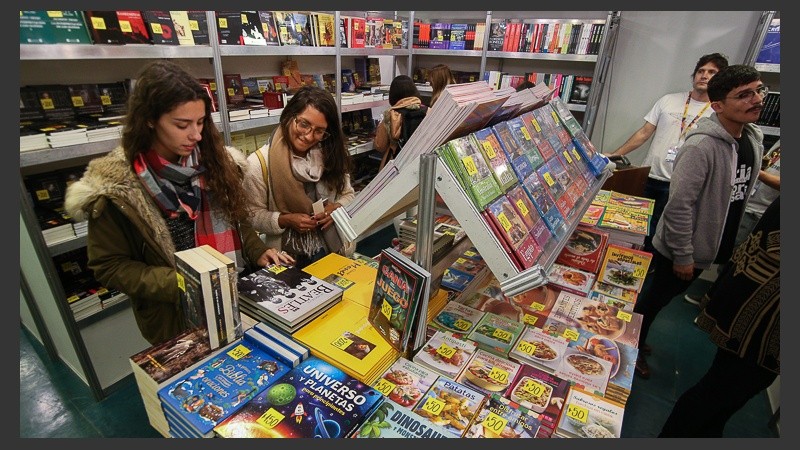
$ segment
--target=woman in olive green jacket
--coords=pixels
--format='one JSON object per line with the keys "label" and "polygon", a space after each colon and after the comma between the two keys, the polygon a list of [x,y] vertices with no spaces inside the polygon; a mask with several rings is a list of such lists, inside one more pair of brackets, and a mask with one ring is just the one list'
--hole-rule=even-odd
{"label": "woman in olive green jacket", "polygon": [[118,290],[130,296],[136,321],[144,338],[154,344],[170,339],[184,330],[174,252],[208,244],[235,260],[239,271],[275,263],[294,263],[290,257],[266,246],[252,229],[246,207],[242,178],[246,161],[241,151],[225,147],[221,136],[211,118],[211,99],[197,80],[175,64],[168,61],[155,61],[143,70],[129,99],[121,146],[104,156],[90,162],[81,180],[70,185],[66,192],[65,207],[77,220],[88,220],[88,265],[101,285]]}

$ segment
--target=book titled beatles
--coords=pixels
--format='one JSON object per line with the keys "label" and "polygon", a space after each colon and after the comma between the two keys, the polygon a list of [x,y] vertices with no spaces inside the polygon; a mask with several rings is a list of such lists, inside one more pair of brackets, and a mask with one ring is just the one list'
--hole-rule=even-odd
{"label": "book titled beatles", "polygon": [[535,438],[541,424],[537,414],[529,409],[494,392],[484,403],[464,436],[466,438]]}
{"label": "book titled beatles", "polygon": [[268,388],[262,391],[237,412],[213,429],[219,436],[227,438],[346,438],[381,404],[384,399],[380,392],[352,377],[336,367],[316,357],[310,357],[277,380]]}
{"label": "book titled beatles", "polygon": [[652,259],[652,253],[625,247],[614,244],[609,244],[604,258],[599,271],[597,279],[601,282],[638,292],[640,291],[648,271],[649,266]]}
{"label": "book titled beatles", "polygon": [[488,205],[486,209],[488,218],[494,222],[497,228],[500,233],[497,237],[506,241],[524,269],[534,266],[542,252],[541,248],[534,240],[524,222],[509,198],[504,195],[499,198]]}
{"label": "book titled beatles", "polygon": [[269,318],[271,322],[285,330],[292,332],[307,318],[317,315],[334,304],[341,300],[343,290],[339,287],[307,273],[297,267],[291,266],[274,265],[258,270],[239,279],[238,283],[239,293],[243,301]]}
{"label": "book titled beatles", "polygon": [[459,438],[463,436],[474,417],[486,399],[486,394],[445,377],[440,377],[425,394],[413,411],[421,416],[426,418],[435,424],[443,427],[454,437]]}
{"label": "book titled beatles", "polygon": [[414,408],[422,398],[424,394],[433,384],[439,376],[438,373],[401,356],[384,372],[372,386],[392,401],[403,407]]}
{"label": "book titled beatles", "polygon": [[592,273],[597,273],[605,252],[608,240],[608,233],[602,231],[592,227],[579,226],[572,233],[556,259],[556,262],[565,265]]}
{"label": "book titled beatles", "polygon": [[211,437],[214,426],[238,410],[259,393],[289,371],[289,366],[280,361],[268,348],[263,348],[254,340],[247,337],[230,345],[217,355],[180,378],[159,390],[158,395],[172,428],[176,424],[191,432],[192,437]]}
{"label": "book titled beatles", "polygon": [[536,435],[537,438],[548,438],[553,434],[561,414],[564,400],[569,392],[570,386],[569,382],[532,366],[523,364],[505,397],[539,414],[541,425]]}
{"label": "book titled beatles", "polygon": [[419,438],[431,439],[452,438],[455,437],[442,426],[435,424],[427,418],[420,415],[408,408],[388,399],[383,402],[370,416],[366,418],[352,436],[354,438]]}
{"label": "book titled beatles", "polygon": [[558,423],[556,432],[560,437],[577,438],[620,438],[625,406],[578,388],[572,387],[566,399],[563,413]]}
{"label": "book titled beatles", "polygon": [[406,350],[420,304],[430,291],[430,273],[391,247],[382,251],[368,316],[370,322],[375,328],[394,349],[402,353]]}

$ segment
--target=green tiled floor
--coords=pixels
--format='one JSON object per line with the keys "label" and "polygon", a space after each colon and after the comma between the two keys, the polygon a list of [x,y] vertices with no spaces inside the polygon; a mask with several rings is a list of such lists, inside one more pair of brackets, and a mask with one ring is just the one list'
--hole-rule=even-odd
{"label": "green tiled floor", "polygon": [[[51,362],[39,342],[30,336],[26,330],[20,329],[20,437],[87,438],[120,437],[161,437],[148,423],[142,401],[134,380],[131,376],[103,401],[96,402],[87,386],[61,362]],[[634,381],[631,395],[626,406],[622,433],[623,437],[656,437],[676,398],[704,374],[716,350],[705,334],[692,323],[698,308],[676,297],[662,312],[652,327],[649,342],[653,348],[653,354],[648,359],[653,374],[647,381],[637,377]],[[766,438],[779,436],[768,424],[772,412],[765,393],[753,399],[732,418],[725,430],[725,437],[737,438],[746,437]],[[359,244],[358,251],[369,256],[374,255],[387,246],[394,234],[394,228],[390,227]]]}

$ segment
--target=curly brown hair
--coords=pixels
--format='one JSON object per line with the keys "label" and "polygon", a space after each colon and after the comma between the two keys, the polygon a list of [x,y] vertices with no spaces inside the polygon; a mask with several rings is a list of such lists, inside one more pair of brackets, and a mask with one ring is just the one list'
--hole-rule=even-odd
{"label": "curly brown hair", "polygon": [[206,192],[213,198],[214,205],[221,210],[233,225],[249,217],[245,193],[242,182],[242,172],[226,149],[222,136],[211,118],[212,100],[207,92],[197,79],[192,76],[177,64],[166,60],[157,60],[145,66],[138,75],[134,88],[127,101],[127,109],[121,141],[127,158],[131,166],[137,155],[150,149],[155,138],[155,131],[148,125],[157,122],[161,116],[188,102],[203,100],[205,108],[205,116],[203,121],[202,138],[198,144],[201,163],[205,169]]}

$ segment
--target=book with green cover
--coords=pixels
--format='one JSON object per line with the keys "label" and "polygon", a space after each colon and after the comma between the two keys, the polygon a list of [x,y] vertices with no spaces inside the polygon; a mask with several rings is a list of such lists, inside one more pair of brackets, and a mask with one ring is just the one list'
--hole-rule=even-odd
{"label": "book with green cover", "polygon": [[502,194],[501,189],[494,177],[492,171],[480,151],[474,136],[468,135],[450,141],[439,148],[451,154],[447,160],[451,165],[451,169],[458,174],[462,185],[478,210],[482,210],[493,200]]}
{"label": "book with green cover", "polygon": [[78,10],[46,11],[38,10],[36,11],[20,11],[20,44],[58,44],[62,43],[73,44],[93,44],[85,23],[82,12]]}

